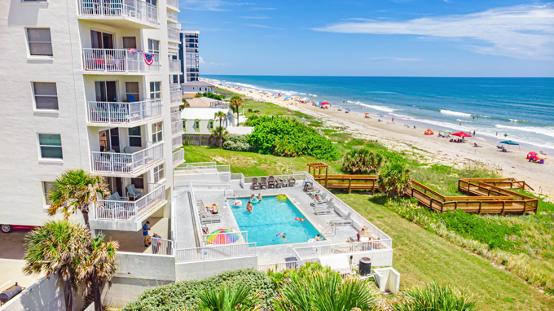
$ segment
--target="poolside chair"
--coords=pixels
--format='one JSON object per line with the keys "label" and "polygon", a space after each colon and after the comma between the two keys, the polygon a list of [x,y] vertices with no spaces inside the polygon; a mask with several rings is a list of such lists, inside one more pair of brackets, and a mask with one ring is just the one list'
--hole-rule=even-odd
{"label": "poolside chair", "polygon": [[267,179],[266,177],[262,177],[260,181],[260,189],[266,189],[268,188]]}
{"label": "poolside chair", "polygon": [[251,186],[251,190],[258,190],[260,189],[260,185],[258,181],[258,178],[253,178],[252,181]]}
{"label": "poolside chair", "polygon": [[343,219],[353,221],[349,219],[351,215],[351,211],[350,210],[346,210],[342,208],[335,206],[334,205],[334,209],[337,214]]}
{"label": "poolside chair", "polygon": [[313,191],[314,191],[313,183],[308,181],[306,181],[305,183],[304,181],[303,191],[309,193]]}
{"label": "poolside chair", "polygon": [[326,197],[323,193],[322,195],[313,197],[313,202],[310,203],[311,206],[315,206],[319,205],[328,204],[332,202],[332,197]]}
{"label": "poolside chair", "polygon": [[203,201],[199,200],[198,202],[197,200],[197,205],[201,223],[202,225],[216,223],[220,223],[221,219],[220,214],[214,214],[210,213],[204,205]]}
{"label": "poolside chair", "polygon": [[133,200],[137,200],[143,196],[143,193],[140,191],[136,189],[134,184],[129,184],[126,188],[127,192],[127,196]]}
{"label": "poolside chair", "polygon": [[276,181],[274,176],[269,176],[267,182],[268,187],[269,189],[276,188]]}
{"label": "poolside chair", "polygon": [[333,213],[335,208],[327,205],[322,205],[324,206],[314,206],[313,210],[315,215],[328,215]]}
{"label": "poolside chair", "polygon": [[296,183],[296,179],[292,177],[291,176],[288,180],[288,186],[290,187],[294,187]]}
{"label": "poolside chair", "polygon": [[277,186],[278,184],[277,188],[287,187],[287,184],[284,179],[280,178],[278,178],[277,181]]}
{"label": "poolside chair", "polygon": [[347,226],[352,224],[352,220],[350,219],[333,219],[335,220],[331,220],[327,223],[331,226],[337,227],[340,226]]}

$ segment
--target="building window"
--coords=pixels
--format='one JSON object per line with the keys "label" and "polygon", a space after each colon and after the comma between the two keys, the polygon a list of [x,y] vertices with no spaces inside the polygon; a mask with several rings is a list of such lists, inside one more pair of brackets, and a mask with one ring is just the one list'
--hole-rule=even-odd
{"label": "building window", "polygon": [[196,119],[195,121],[194,119],[193,128],[195,130],[199,130],[200,128],[200,120]]}
{"label": "building window", "polygon": [[50,29],[48,28],[27,28],[27,37],[30,55],[37,56],[53,56]]}
{"label": "building window", "polygon": [[150,53],[159,54],[159,49],[160,43],[158,40],[148,39],[148,52]]}
{"label": "building window", "polygon": [[61,134],[39,134],[39,142],[40,152],[41,158],[48,159],[63,159],[63,156],[61,140]]}
{"label": "building window", "polygon": [[131,178],[131,185],[132,183],[135,187],[135,188],[144,190],[144,181],[143,176],[142,176],[135,178]]}
{"label": "building window", "polygon": [[209,120],[208,123],[208,129],[213,129],[214,127],[214,120]]}
{"label": "building window", "polygon": [[38,110],[58,110],[58,99],[57,94],[56,83],[46,82],[32,82],[35,102],[35,108]]}
{"label": "building window", "polygon": [[163,123],[162,122],[159,122],[152,124],[152,140],[154,144],[163,140],[163,135],[162,131],[163,127]]}
{"label": "building window", "polygon": [[165,177],[164,168],[164,164],[161,164],[153,168],[153,179],[155,183],[156,183],[164,179]]}
{"label": "building window", "polygon": [[152,81],[154,82],[150,82],[150,98],[153,99],[160,99],[161,97],[161,89],[160,91],[161,86],[161,82],[157,81]]}
{"label": "building window", "polygon": [[140,126],[136,126],[138,127],[129,128],[128,132],[129,140],[129,146],[134,147],[141,147],[142,145],[141,129]]}
{"label": "building window", "polygon": [[54,183],[53,182],[49,182],[43,181],[45,182],[42,182],[43,193],[44,197],[44,201],[46,205],[50,205],[51,203],[49,196],[50,191],[53,189],[54,185]]}

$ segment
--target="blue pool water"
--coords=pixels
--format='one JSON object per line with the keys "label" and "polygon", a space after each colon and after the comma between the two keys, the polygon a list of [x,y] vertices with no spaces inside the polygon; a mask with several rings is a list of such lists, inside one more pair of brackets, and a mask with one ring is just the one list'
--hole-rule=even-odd
{"label": "blue pool water", "polygon": [[[302,222],[294,219],[297,218],[306,218],[288,198],[284,201],[277,200],[277,196],[263,196],[263,200],[255,205],[252,213],[246,212],[246,205],[250,198],[239,198],[242,202],[242,207],[232,207],[233,213],[241,231],[248,231],[248,242],[255,242],[257,246],[261,246],[305,242],[319,234],[318,230],[306,219]],[[286,233],[286,240],[276,235],[282,232]]]}

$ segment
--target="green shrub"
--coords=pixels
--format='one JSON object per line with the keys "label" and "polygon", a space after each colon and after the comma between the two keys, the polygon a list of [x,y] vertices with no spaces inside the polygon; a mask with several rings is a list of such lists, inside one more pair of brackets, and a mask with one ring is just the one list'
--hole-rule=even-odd
{"label": "green shrub", "polygon": [[226,285],[216,290],[210,289],[205,289],[199,293],[199,297],[200,301],[199,306],[199,310],[210,311],[238,311],[255,310],[257,302],[257,297],[251,294],[251,289],[248,287],[241,284],[235,284],[233,285]]}
{"label": "green shrub", "polygon": [[426,287],[413,289],[404,294],[404,299],[399,303],[393,305],[393,309],[397,311],[419,311],[423,310],[430,311],[470,311],[476,309],[475,302],[464,293],[456,289],[449,286],[441,286],[433,282]]}
{"label": "green shrub", "polygon": [[410,172],[406,165],[400,162],[389,162],[381,169],[379,173],[378,182],[379,186],[384,193],[391,197],[396,197],[403,196],[406,191],[410,185]]}
{"label": "green shrub", "polygon": [[263,116],[252,116],[248,121],[248,125],[256,127],[249,137],[248,141],[255,151],[264,154],[271,154],[281,156],[293,157],[307,155],[315,157],[319,159],[334,160],[338,158],[338,153],[335,147],[330,140],[320,134],[315,130],[292,118]]}
{"label": "green shrub", "polygon": [[352,150],[346,154],[343,158],[342,167],[342,171],[346,173],[355,174],[369,174],[376,173],[381,167],[384,163],[385,159],[380,153],[374,152],[366,148]]}
{"label": "green shrub", "polygon": [[217,100],[224,100],[225,96],[223,95],[218,94],[210,92],[205,92],[203,93],[198,93],[197,92],[196,97],[205,97]]}
{"label": "green shrub", "polygon": [[241,151],[245,152],[248,151],[252,151],[252,147],[251,146],[248,142],[248,135],[232,135],[227,138],[223,145],[223,149],[234,151]]}
{"label": "green shrub", "polygon": [[125,306],[124,310],[129,311],[143,311],[158,310],[165,311],[198,310],[200,299],[200,292],[207,290],[215,290],[224,286],[231,286],[237,284],[241,284],[246,287],[251,288],[253,292],[252,294],[259,298],[259,305],[263,308],[268,308],[271,304],[274,294],[274,287],[272,281],[265,273],[252,270],[238,270],[240,271],[227,272],[211,278],[197,281],[186,281],[154,288],[146,291],[138,297],[136,301],[130,303]]}

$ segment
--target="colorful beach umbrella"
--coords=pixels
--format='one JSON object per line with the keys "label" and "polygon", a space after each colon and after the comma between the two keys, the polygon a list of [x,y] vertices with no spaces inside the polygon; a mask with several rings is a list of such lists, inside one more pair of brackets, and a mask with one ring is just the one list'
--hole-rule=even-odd
{"label": "colorful beach umbrella", "polygon": [[451,135],[459,137],[464,138],[472,137],[472,135],[468,133],[461,131],[453,133]]}
{"label": "colorful beach umbrella", "polygon": [[221,228],[209,233],[206,237],[206,243],[209,244],[230,244],[234,243],[239,240],[239,234],[230,229],[222,228]]}
{"label": "colorful beach umbrella", "polygon": [[512,140],[504,140],[499,142],[501,143],[499,144],[512,145],[518,145],[520,144]]}

